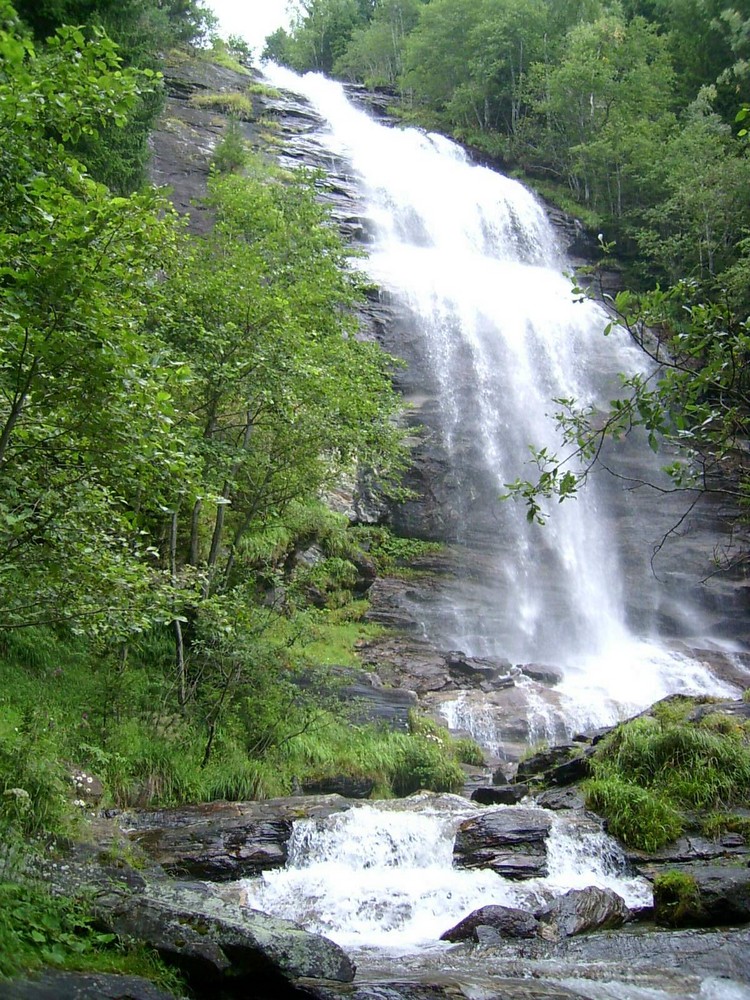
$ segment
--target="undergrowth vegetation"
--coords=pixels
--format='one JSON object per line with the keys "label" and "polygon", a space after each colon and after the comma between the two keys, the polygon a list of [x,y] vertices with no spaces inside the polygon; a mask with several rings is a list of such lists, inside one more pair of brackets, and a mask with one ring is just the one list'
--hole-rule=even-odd
{"label": "undergrowth vegetation", "polygon": [[164,964],[155,951],[140,944],[127,944],[120,941],[112,934],[99,931],[86,900],[75,900],[51,894],[39,883],[32,881],[0,881],[0,979],[43,966],[56,966],[70,971],[79,970],[147,977],[165,990],[173,990],[176,995],[184,995],[184,983],[179,975]]}
{"label": "undergrowth vegetation", "polygon": [[658,703],[651,714],[617,727],[601,744],[593,761],[594,777],[587,785],[587,804],[606,818],[610,831],[630,847],[652,851],[674,839],[688,826],[700,828],[710,836],[741,824],[741,817],[732,816],[732,807],[746,803],[750,792],[750,730],[747,724],[719,712],[709,713],[696,720],[688,718],[696,703],[689,698]]}

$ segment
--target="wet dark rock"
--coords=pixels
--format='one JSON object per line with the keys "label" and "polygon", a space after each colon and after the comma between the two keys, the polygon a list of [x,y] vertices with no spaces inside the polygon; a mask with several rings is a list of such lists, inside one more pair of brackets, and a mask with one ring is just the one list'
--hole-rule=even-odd
{"label": "wet dark rock", "polygon": [[515,808],[488,812],[464,822],[457,833],[454,846],[454,864],[460,868],[489,868],[509,879],[525,879],[547,875],[546,839],[551,825],[551,818],[541,810]]}
{"label": "wet dark rock", "polygon": [[503,786],[483,787],[476,788],[471,795],[472,800],[484,805],[514,805],[521,801],[529,792],[528,786],[521,784],[508,784]]}
{"label": "wet dark rock", "polygon": [[608,735],[612,732],[614,727],[608,726],[576,734],[573,739],[574,743],[583,743],[595,746]]}
{"label": "wet dark rock", "polygon": [[576,788],[568,786],[569,787],[552,788],[536,796],[536,804],[543,808],[557,811],[567,809],[581,810],[585,808],[585,801],[581,792]]}
{"label": "wet dark rock", "polygon": [[[477,995],[470,987],[464,991],[452,978],[447,984],[441,976],[439,982],[410,982],[388,981],[358,984],[351,987],[307,985],[305,995],[316,1000],[385,1000],[466,1000]],[[590,997],[553,982],[492,976],[492,993],[481,992],[489,1000],[586,1000]]]}
{"label": "wet dark rock", "polygon": [[0,1000],[175,1000],[175,995],[158,988],[151,982],[141,977],[94,973],[67,972],[59,970],[44,969],[26,978],[0,982]]}
{"label": "wet dark rock", "polygon": [[350,704],[352,717],[357,723],[373,722],[384,724],[391,728],[405,732],[409,731],[409,714],[419,705],[415,691],[362,684],[354,684],[343,687],[339,695]]}
{"label": "wet dark rock", "polygon": [[538,928],[538,922],[534,914],[515,908],[497,905],[488,905],[478,909],[441,935],[440,940],[455,942],[466,940],[479,941],[477,931],[479,927],[488,927],[501,937],[512,938],[530,938],[536,935]]}
{"label": "wet dark rock", "polygon": [[538,664],[524,664],[519,667],[522,674],[540,683],[550,686],[555,686],[561,682],[564,676],[563,671],[559,668],[554,666]]}
{"label": "wet dark rock", "polygon": [[674,867],[698,863],[718,862],[725,858],[729,864],[739,864],[750,856],[750,849],[747,844],[728,840],[724,837],[714,840],[709,839],[702,836],[689,834],[651,853],[630,849],[627,853],[628,860],[640,873],[652,879],[661,872]]}
{"label": "wet dark rock", "polygon": [[492,777],[492,781],[493,785],[508,785],[508,777],[505,768],[501,767],[497,767],[493,772]]}
{"label": "wet dark rock", "polygon": [[583,780],[592,774],[591,765],[592,747],[587,749],[571,759],[552,768],[544,774],[545,782],[554,785],[563,786],[570,785]]}
{"label": "wet dark rock", "polygon": [[216,802],[182,808],[153,811],[130,811],[117,816],[118,824],[151,860],[161,865],[167,873],[215,881],[229,881],[257,874],[285,864],[293,820],[305,816],[327,815],[351,807],[345,798],[333,796],[302,797],[243,803]]}
{"label": "wet dark rock", "polygon": [[750,919],[750,870],[746,867],[730,865],[693,864],[676,866],[668,869],[686,877],[684,883],[676,889],[656,880],[654,892],[654,912],[657,923],[687,927],[695,926],[708,927],[747,923]]}
{"label": "wet dark rock", "polygon": [[666,970],[675,970],[684,975],[711,976],[745,983],[750,982],[750,929],[727,931],[684,930],[656,931],[643,926],[628,927],[603,934],[580,935],[569,940],[566,945],[566,959],[576,970],[588,962],[596,968],[599,977],[604,965],[611,965],[612,971],[607,973],[608,979],[640,972],[658,976],[662,983],[666,981]]}
{"label": "wet dark rock", "polygon": [[580,890],[574,889],[555,899],[552,904],[538,914],[541,938],[552,941],[599,929],[609,929],[621,926],[629,918],[629,910],[623,899],[612,890],[591,886]]}
{"label": "wet dark rock", "polygon": [[540,777],[560,765],[568,763],[573,755],[580,751],[580,744],[566,743],[546,749],[536,753],[519,763],[515,781],[521,781],[535,777]]}
{"label": "wet dark rock", "polygon": [[514,682],[509,675],[511,667],[510,661],[466,656],[462,651],[450,651],[444,655],[446,664],[451,675],[462,687],[477,687],[485,685],[496,687],[505,685],[512,686]]}
{"label": "wet dark rock", "polygon": [[112,933],[147,943],[186,971],[195,981],[220,984],[226,977],[236,989],[241,985],[254,990],[259,983],[269,988],[277,982],[281,987],[302,976],[348,982],[354,978],[354,966],[340,947],[320,935],[309,933],[297,925],[224,900],[213,888],[202,883],[186,883],[167,880],[151,885],[146,893],[133,895],[116,892],[99,894],[94,902],[97,920]]}
{"label": "wet dark rock", "polygon": [[335,794],[352,799],[365,799],[369,797],[375,786],[375,780],[369,777],[341,774],[323,778],[307,780],[302,783],[302,790],[304,794]]}

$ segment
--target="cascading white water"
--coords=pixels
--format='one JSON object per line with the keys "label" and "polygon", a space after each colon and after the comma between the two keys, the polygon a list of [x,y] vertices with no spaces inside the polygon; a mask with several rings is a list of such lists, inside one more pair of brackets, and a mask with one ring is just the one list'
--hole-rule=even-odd
{"label": "cascading white water", "polygon": [[615,890],[633,907],[651,903],[650,888],[645,880],[627,876],[624,859],[616,844],[596,828],[579,829],[575,822],[554,818],[548,842],[548,877],[520,882],[510,881],[489,870],[458,870],[451,867],[453,840],[459,823],[480,811],[472,804],[456,797],[440,796],[438,809],[431,796],[425,795],[398,802],[363,805],[323,819],[297,821],[291,840],[287,866],[245,883],[247,905],[290,919],[326,935],[349,949],[376,948],[402,953],[437,947],[439,936],[479,906],[497,904],[533,910],[569,889],[594,885]]}
{"label": "cascading white water", "polygon": [[[603,407],[616,390],[618,371],[646,371],[644,357],[621,330],[603,338],[607,317],[597,303],[576,301],[564,272],[567,267],[543,208],[522,185],[483,167],[472,165],[459,147],[443,137],[380,125],[349,103],[341,86],[317,75],[299,76],[270,65],[266,74],[273,84],[304,95],[328,124],[317,140],[349,165],[362,193],[372,238],[363,268],[409,312],[407,324],[425,375],[424,397],[433,397],[438,411],[436,444],[449,470],[440,485],[449,533],[468,553],[469,572],[444,588],[442,600],[420,609],[427,635],[442,649],[460,649],[473,656],[507,657],[515,663],[552,663],[564,669],[559,699],[571,727],[612,722],[674,691],[731,694],[734,689],[715,680],[703,663],[672,651],[658,639],[658,621],[669,618],[671,635],[704,635],[699,605],[687,606],[667,588],[660,588],[649,569],[649,536],[641,528],[654,521],[653,536],[667,529],[662,502],[647,505],[596,474],[577,499],[555,507],[546,527],[528,523],[523,505],[500,501],[506,482],[534,476],[528,465],[529,445],[558,450],[554,398],[575,398],[580,405]],[[658,474],[653,464],[640,467],[645,479]]]}

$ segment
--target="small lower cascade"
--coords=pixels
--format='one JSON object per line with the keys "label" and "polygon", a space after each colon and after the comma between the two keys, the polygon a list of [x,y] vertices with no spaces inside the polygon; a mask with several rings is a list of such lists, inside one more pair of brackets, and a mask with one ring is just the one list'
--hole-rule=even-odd
{"label": "small lower cascade", "polygon": [[547,845],[548,876],[521,882],[508,880],[488,869],[462,870],[452,866],[453,842],[459,823],[483,812],[461,797],[423,794],[403,801],[367,804],[321,819],[308,819],[295,823],[287,866],[244,884],[247,905],[303,924],[308,929],[319,931],[351,951],[378,949],[401,954],[440,947],[439,936],[479,906],[497,904],[533,911],[569,889],[594,885],[615,890],[632,907],[650,904],[650,887],[645,880],[627,876],[625,860],[615,842],[590,822],[553,818]]}

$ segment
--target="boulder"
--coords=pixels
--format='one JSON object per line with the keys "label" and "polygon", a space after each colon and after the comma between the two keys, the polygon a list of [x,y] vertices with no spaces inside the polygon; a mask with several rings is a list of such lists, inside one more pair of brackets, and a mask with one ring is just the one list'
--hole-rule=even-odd
{"label": "boulder", "polygon": [[510,674],[511,666],[510,661],[475,657],[471,657],[460,651],[450,651],[445,654],[446,665],[452,678],[462,687],[476,687],[501,688],[505,686],[512,687],[515,683]]}
{"label": "boulder", "polygon": [[112,974],[69,972],[45,969],[27,978],[10,980],[6,982],[0,981],[0,1000],[175,1000],[174,994],[162,990],[145,978]]}
{"label": "boulder", "polygon": [[478,928],[492,928],[500,938],[531,938],[537,934],[538,922],[534,915],[520,909],[498,905],[488,905],[474,911],[440,936],[440,940],[455,942],[467,940],[479,941]]}
{"label": "boulder", "polygon": [[242,907],[221,897],[215,889],[202,883],[166,881],[151,883],[146,892],[136,895],[113,891],[100,893],[94,901],[94,910],[101,925],[118,936],[144,942],[158,950],[161,955],[183,968],[194,980],[219,985],[226,979],[236,988],[243,983],[251,990],[260,984],[269,989],[277,983],[280,989],[300,977],[349,982],[354,979],[355,967],[340,947],[322,936],[310,933],[293,923]]}
{"label": "boulder", "polygon": [[564,674],[560,668],[554,666],[539,664],[524,664],[520,666],[520,672],[524,675],[537,682],[549,686],[556,686],[562,681]]}
{"label": "boulder", "polygon": [[567,786],[583,780],[591,775],[591,758],[594,752],[591,747],[587,747],[583,752],[552,768],[544,776],[546,781],[550,784],[560,786]]}
{"label": "boulder", "polygon": [[654,886],[654,910],[656,922],[670,926],[689,927],[725,926],[750,922],[750,868],[727,864],[693,864],[677,866],[656,879]]}
{"label": "boulder", "polygon": [[543,808],[557,811],[567,809],[581,810],[585,808],[585,801],[583,796],[578,789],[571,787],[560,787],[550,789],[542,793],[536,797],[536,804]]}
{"label": "boulder", "polygon": [[541,810],[515,808],[488,812],[464,822],[459,829],[454,843],[454,864],[460,868],[490,868],[502,876],[512,879],[525,879],[545,876],[547,872],[546,840],[551,824],[551,818]]}
{"label": "boulder", "polygon": [[514,805],[521,801],[529,792],[528,786],[521,784],[506,785],[487,787],[477,787],[471,794],[471,800],[486,805]]}
{"label": "boulder", "polygon": [[709,839],[698,835],[688,834],[650,853],[633,849],[627,852],[627,858],[640,873],[651,879],[666,869],[701,863],[721,864],[725,859],[736,864],[741,864],[750,857],[750,849],[742,837],[732,834],[724,834],[715,839]]}
{"label": "boulder", "polygon": [[[519,763],[515,781],[525,781],[530,778],[548,777],[553,770],[567,765],[574,764],[581,749],[581,743],[563,743],[558,746],[550,747],[546,750],[541,750]],[[570,784],[577,779],[571,777],[570,781],[561,780],[554,783],[559,785]],[[564,769],[561,774],[565,774]]]}
{"label": "boulder", "polygon": [[623,899],[612,890],[591,886],[580,890],[574,889],[555,899],[552,904],[538,914],[540,936],[547,940],[556,940],[599,929],[609,929],[621,926],[629,918],[629,910]]}

